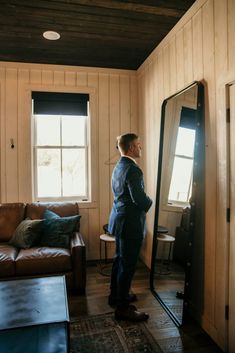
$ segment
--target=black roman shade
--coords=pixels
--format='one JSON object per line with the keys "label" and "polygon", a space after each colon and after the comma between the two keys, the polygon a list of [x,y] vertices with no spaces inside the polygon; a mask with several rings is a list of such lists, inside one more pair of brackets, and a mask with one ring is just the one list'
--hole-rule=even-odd
{"label": "black roman shade", "polygon": [[195,130],[196,128],[196,110],[186,107],[182,107],[181,115],[180,120],[180,127],[185,128],[191,129]]}
{"label": "black roman shade", "polygon": [[76,115],[87,116],[87,104],[89,100],[89,94],[71,93],[66,93],[44,92],[32,92],[32,98],[34,102],[33,106],[34,114],[55,115]]}

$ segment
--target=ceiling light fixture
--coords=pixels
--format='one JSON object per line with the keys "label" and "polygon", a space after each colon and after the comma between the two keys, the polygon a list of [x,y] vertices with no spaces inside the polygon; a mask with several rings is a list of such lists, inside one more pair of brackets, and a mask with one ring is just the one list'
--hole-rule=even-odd
{"label": "ceiling light fixture", "polygon": [[58,40],[60,38],[60,34],[54,31],[46,31],[42,34],[44,35],[42,36],[48,40]]}

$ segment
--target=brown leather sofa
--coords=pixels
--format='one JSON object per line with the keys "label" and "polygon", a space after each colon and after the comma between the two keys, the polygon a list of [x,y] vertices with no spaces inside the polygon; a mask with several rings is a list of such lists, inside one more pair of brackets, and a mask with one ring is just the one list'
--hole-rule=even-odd
{"label": "brown leather sofa", "polygon": [[85,293],[86,277],[86,251],[84,242],[80,233],[75,231],[71,240],[70,249],[63,248],[43,247],[32,247],[28,249],[19,249],[9,244],[9,241],[13,235],[15,230],[22,220],[29,217],[31,219],[42,219],[44,210],[48,209],[56,213],[62,217],[79,215],[79,208],[77,203],[67,202],[59,203],[42,203],[38,202],[29,204],[21,203],[10,203],[0,204],[0,280],[7,279],[14,279],[30,277],[39,277],[59,275],[65,275],[68,290],[80,294]]}

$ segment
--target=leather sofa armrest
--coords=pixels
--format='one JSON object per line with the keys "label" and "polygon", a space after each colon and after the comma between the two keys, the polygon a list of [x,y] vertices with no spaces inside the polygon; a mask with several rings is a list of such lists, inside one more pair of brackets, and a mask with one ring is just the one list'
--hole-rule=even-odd
{"label": "leather sofa armrest", "polygon": [[74,231],[73,236],[71,240],[71,250],[75,247],[85,247],[85,244],[83,239],[81,233],[77,232],[75,232]]}
{"label": "leather sofa armrest", "polygon": [[79,294],[83,294],[85,293],[86,283],[86,248],[82,236],[79,232],[75,232],[71,240],[71,248],[72,264],[73,270],[74,284],[74,288],[75,292]]}

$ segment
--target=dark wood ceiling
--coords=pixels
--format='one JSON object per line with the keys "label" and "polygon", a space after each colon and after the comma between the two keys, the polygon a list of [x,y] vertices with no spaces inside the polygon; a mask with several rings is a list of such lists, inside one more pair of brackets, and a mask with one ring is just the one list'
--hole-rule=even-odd
{"label": "dark wood ceiling", "polygon": [[[13,61],[69,65],[103,67],[130,69],[137,69],[195,1],[195,0],[112,0],[0,0],[0,61]],[[49,41],[43,38],[42,33],[47,30],[59,31],[61,38],[57,41]]]}

